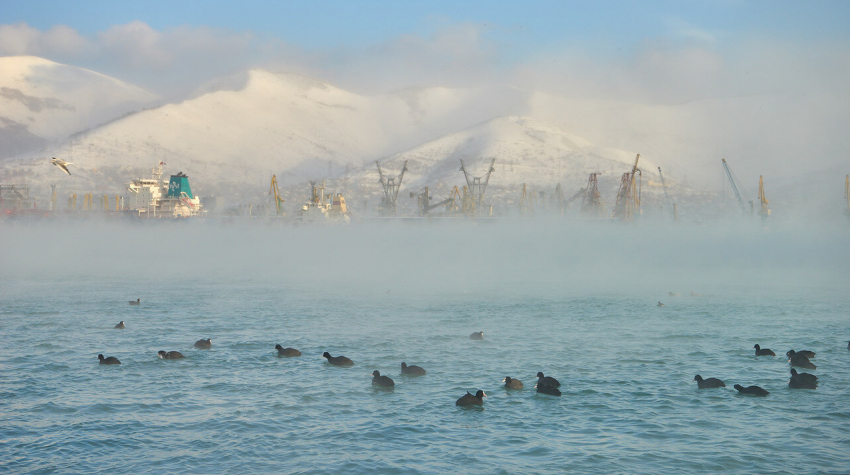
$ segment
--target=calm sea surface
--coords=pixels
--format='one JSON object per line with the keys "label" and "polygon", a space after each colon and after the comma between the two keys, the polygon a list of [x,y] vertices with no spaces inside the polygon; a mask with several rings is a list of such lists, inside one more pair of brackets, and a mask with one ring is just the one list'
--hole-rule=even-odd
{"label": "calm sea surface", "polygon": [[[722,471],[745,473],[850,473],[850,296],[840,289],[716,285],[700,289],[664,287],[651,292],[531,292],[494,290],[403,292],[389,283],[371,292],[341,288],[339,280],[280,281],[236,266],[223,275],[169,276],[167,261],[147,268],[141,255],[138,267],[111,268],[102,278],[89,267],[76,276],[2,275],[0,284],[0,471],[11,473],[695,473]],[[788,389],[789,369],[784,353],[791,348],[815,350],[820,387],[814,391]],[[563,397],[537,395],[533,388],[538,370],[561,380]],[[484,409],[461,409],[453,404],[463,393],[480,389],[487,393]],[[738,397],[732,384],[759,385],[771,392],[766,398]],[[724,379],[727,388],[700,391],[692,379],[697,374]],[[370,373],[376,369],[396,380],[394,390],[373,389]],[[354,359],[353,368],[331,367],[320,357],[324,351]],[[425,367],[428,375],[413,379],[399,375],[401,361]],[[278,358],[273,348],[276,343],[300,349],[301,358]],[[526,389],[511,392],[501,388],[505,375],[521,380]],[[187,355],[185,360],[159,360],[157,350],[177,350]],[[754,357],[754,343],[776,350],[777,358]],[[120,358],[121,366],[98,365],[97,353]],[[212,338],[212,350],[198,350],[191,346],[199,338]],[[484,330],[485,341],[470,341],[470,332]],[[282,263],[280,275],[300,272]],[[129,307],[127,301],[139,297],[142,305]],[[127,329],[112,329],[122,319]]]}

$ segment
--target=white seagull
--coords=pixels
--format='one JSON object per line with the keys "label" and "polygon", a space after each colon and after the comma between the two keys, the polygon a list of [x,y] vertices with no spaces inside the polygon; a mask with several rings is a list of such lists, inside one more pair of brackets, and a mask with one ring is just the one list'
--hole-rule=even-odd
{"label": "white seagull", "polygon": [[68,165],[72,165],[72,163],[64,161],[65,160],[59,159],[54,157],[53,159],[52,157],[51,163],[59,168],[69,175],[71,175],[71,174],[67,167]]}

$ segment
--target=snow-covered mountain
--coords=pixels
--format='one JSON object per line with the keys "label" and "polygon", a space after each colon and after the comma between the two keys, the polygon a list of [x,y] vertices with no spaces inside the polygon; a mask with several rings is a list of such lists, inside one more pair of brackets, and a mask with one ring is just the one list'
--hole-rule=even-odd
{"label": "snow-covered mountain", "polygon": [[[441,88],[409,89],[382,96],[364,96],[346,91],[318,80],[295,74],[277,74],[260,70],[253,70],[203,86],[191,99],[150,109],[107,123],[37,155],[21,156],[15,167],[33,182],[54,175],[56,170],[45,161],[31,161],[44,155],[61,157],[73,163],[78,187],[120,189],[130,177],[149,173],[149,168],[161,161],[192,176],[194,182],[214,193],[232,193],[266,183],[274,172],[283,184],[302,183],[309,179],[337,175],[341,172],[498,115],[524,102],[524,92],[508,88],[453,89]],[[489,100],[494,94],[505,99],[497,102]]]}
{"label": "snow-covered mountain", "polygon": [[95,126],[150,104],[159,99],[156,95],[113,78],[89,70],[61,64],[31,56],[0,57],[0,159],[6,158],[42,148],[52,142],[66,139],[69,135]]}
{"label": "snow-covered mountain", "polygon": [[[621,174],[631,168],[635,153],[598,146],[562,128],[525,115],[533,94],[510,87],[455,89],[434,87],[403,90],[380,96],[360,95],[302,75],[252,70],[203,85],[189,99],[124,116],[73,136],[65,142],[36,153],[23,154],[0,165],[0,183],[25,179],[44,192],[55,182],[58,194],[97,191],[121,194],[131,177],[149,177],[151,168],[163,160],[166,174],[182,171],[190,176],[194,191],[202,196],[225,195],[231,202],[251,202],[267,192],[271,175],[276,174],[289,203],[298,203],[310,191],[306,181],[328,179],[328,190],[342,191],[353,203],[376,202],[382,192],[374,162],[379,159],[388,174],[396,176],[405,160],[409,161],[401,193],[418,192],[427,185],[435,197],[447,195],[455,185],[464,185],[459,159],[463,159],[471,175],[484,175],[491,159],[496,158],[496,169],[491,178],[487,196],[509,204],[518,199],[522,184],[551,195],[559,182],[568,196],[585,185],[590,172],[602,172],[598,183],[606,199],[613,200]],[[53,155],[73,163],[71,177],[64,174],[45,159]],[[644,157],[640,163],[646,180],[656,168]]]}

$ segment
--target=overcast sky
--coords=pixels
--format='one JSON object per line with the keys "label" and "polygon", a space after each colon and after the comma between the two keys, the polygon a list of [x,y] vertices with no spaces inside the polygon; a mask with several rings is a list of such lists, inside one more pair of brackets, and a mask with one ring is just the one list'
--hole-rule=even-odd
{"label": "overcast sky", "polygon": [[589,2],[553,1],[425,1],[146,1],[142,2],[30,0],[4,3],[0,12],[0,55],[33,55],[102,72],[168,97],[179,97],[206,81],[254,67],[303,73],[363,94],[381,93],[408,87],[508,85],[564,97],[564,102],[543,101],[528,110],[539,118],[565,126],[597,143],[673,157],[690,153],[705,169],[693,168],[691,175],[716,169],[717,156],[734,154],[745,172],[760,173],[767,161],[790,170],[806,155],[814,170],[836,169],[846,162],[850,71],[850,1],[611,1]]}

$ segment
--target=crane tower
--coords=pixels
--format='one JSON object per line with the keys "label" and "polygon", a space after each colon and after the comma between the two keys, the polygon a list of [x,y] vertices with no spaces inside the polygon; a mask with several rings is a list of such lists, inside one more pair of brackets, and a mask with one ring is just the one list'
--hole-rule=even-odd
{"label": "crane tower", "polygon": [[640,194],[635,186],[636,178],[636,174],[642,174],[637,165],[641,155],[637,154],[632,170],[623,174],[618,192],[617,199],[614,210],[613,216],[625,220],[631,220],[635,212],[640,213]]}
{"label": "crane tower", "polygon": [[763,181],[763,177],[760,175],[759,186],[759,197],[761,208],[758,214],[763,218],[771,215],[771,211],[768,206],[769,203],[765,196],[764,189]]}
{"label": "crane tower", "polygon": [[602,214],[602,210],[601,195],[598,190],[597,183],[598,173],[591,173],[588,180],[584,195],[582,199],[581,212],[596,215]]}
{"label": "crane tower", "polygon": [[378,170],[380,179],[384,192],[384,196],[381,202],[381,214],[394,216],[396,214],[397,206],[397,197],[404,175],[407,170],[407,161],[406,159],[398,178],[385,176],[382,171],[379,162],[376,161],[376,165]]}
{"label": "crane tower", "polygon": [[465,207],[468,213],[475,214],[484,204],[483,198],[491,173],[495,170],[494,166],[495,158],[493,158],[487,171],[486,175],[478,177],[472,176],[466,169],[463,160],[460,158],[461,166],[460,171],[463,172],[467,185],[466,189],[467,191]]}

